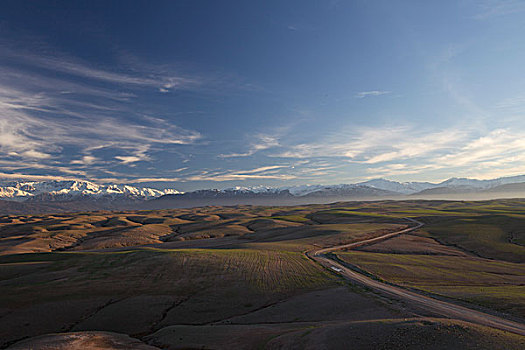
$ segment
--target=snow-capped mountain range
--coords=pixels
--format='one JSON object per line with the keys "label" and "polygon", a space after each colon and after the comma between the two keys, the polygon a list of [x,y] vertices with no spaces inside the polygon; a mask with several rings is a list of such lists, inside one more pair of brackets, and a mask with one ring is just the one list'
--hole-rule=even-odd
{"label": "snow-capped mountain range", "polygon": [[236,187],[219,190],[200,190],[184,193],[171,188],[163,190],[119,184],[102,185],[87,181],[16,181],[0,182],[0,199],[22,201],[67,201],[83,199],[130,200],[147,200],[159,198],[168,199],[222,198],[277,197],[307,198],[330,197],[367,197],[438,194],[449,193],[462,193],[486,191],[495,191],[509,184],[525,184],[525,174],[520,176],[506,177],[488,180],[482,180],[463,178],[452,178],[439,183],[421,182],[399,182],[383,179],[375,179],[353,184],[325,185],[302,185],[276,188],[263,186],[247,187]]}
{"label": "snow-capped mountain range", "polygon": [[162,196],[168,194],[177,194],[181,192],[173,189],[160,190],[151,188],[134,187],[129,185],[101,185],[86,181],[33,181],[29,182],[17,181],[6,182],[0,183],[0,199],[5,199],[23,201],[23,200],[60,201],[80,199],[131,199],[146,200]]}
{"label": "snow-capped mountain range", "polygon": [[223,191],[242,193],[265,193],[287,191],[293,196],[298,197],[320,195],[323,193],[339,194],[359,192],[364,195],[367,191],[372,195],[411,195],[428,192],[434,190],[448,192],[464,191],[471,192],[491,190],[507,184],[525,183],[525,175],[518,175],[520,176],[504,177],[487,180],[483,180],[464,178],[452,178],[439,183],[421,182],[398,182],[380,178],[353,184],[323,185],[314,184],[312,185],[301,185],[277,188],[260,186],[252,187],[236,187],[227,189]]}
{"label": "snow-capped mountain range", "polygon": [[499,186],[517,183],[525,183],[525,175],[518,176],[497,178],[498,179],[482,180],[463,178],[452,178],[439,183],[421,182],[399,182],[383,179],[375,179],[350,185],[346,184],[322,186],[323,185],[308,185],[288,187],[282,189],[288,189],[290,193],[296,196],[304,196],[315,192],[347,188],[354,188],[363,187],[372,188],[399,194],[410,195],[416,194],[424,191],[441,188],[445,188],[453,191],[457,189],[470,190],[474,191],[479,190],[486,190],[493,189]]}

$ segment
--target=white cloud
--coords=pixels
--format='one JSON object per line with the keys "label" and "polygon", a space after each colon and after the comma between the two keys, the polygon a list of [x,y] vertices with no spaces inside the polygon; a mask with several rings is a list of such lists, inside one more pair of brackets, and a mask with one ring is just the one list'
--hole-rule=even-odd
{"label": "white cloud", "polygon": [[143,177],[145,178],[125,179],[118,179],[112,182],[119,183],[135,183],[154,182],[179,182],[183,181],[183,179],[178,177],[165,178],[161,177],[155,178],[157,177]]}
{"label": "white cloud", "polygon": [[87,156],[83,156],[80,160],[74,160],[70,162],[70,164],[85,165],[89,165],[93,164],[99,160],[98,158],[90,155],[85,155]]}
{"label": "white cloud", "polygon": [[24,151],[21,155],[26,158],[45,159],[51,158],[51,155],[49,154],[38,151],[32,150],[27,150],[29,151]]}
{"label": "white cloud", "polygon": [[462,137],[460,145],[450,148],[438,148],[437,151],[426,157],[414,159],[407,157],[404,161],[400,160],[378,166],[370,166],[366,172],[372,173],[371,177],[404,175],[409,174],[423,174],[438,170],[448,172],[464,174],[463,176],[474,177],[482,179],[521,174],[525,173],[525,133],[506,129],[498,129],[476,137],[471,135],[466,139]]}
{"label": "white cloud", "polygon": [[392,91],[380,90],[374,90],[370,91],[365,91],[359,92],[354,96],[359,99],[371,96],[378,96],[388,94],[392,93],[390,92]]}
{"label": "white cloud", "polygon": [[[454,175],[460,173],[464,176],[475,176],[482,177],[482,173],[503,175],[519,173],[525,163],[525,133],[519,130],[507,129],[500,129],[485,131],[475,128],[464,128],[457,126],[438,131],[430,131],[412,126],[406,126],[374,128],[357,128],[323,137],[323,142],[302,143],[294,145],[281,145],[282,151],[271,156],[275,157],[310,160],[313,164],[322,159],[335,167],[318,173],[321,176],[333,175],[340,178],[346,176],[351,168],[371,174],[369,177],[431,174],[436,171],[450,172]],[[307,177],[307,171],[303,168],[296,174],[302,178]]]}
{"label": "white cloud", "polygon": [[214,181],[218,182],[239,180],[258,179],[269,179],[288,180],[297,178],[297,176],[289,173],[280,173],[280,171],[286,168],[291,168],[287,165],[270,165],[272,166],[267,166],[244,170],[207,171],[203,171],[197,174],[184,177],[184,181]]}
{"label": "white cloud", "polygon": [[260,180],[263,179],[285,180],[296,179],[297,176],[285,174],[268,175],[248,174],[241,174],[229,173],[231,174],[215,175],[216,176],[198,175],[190,176],[185,178],[186,181],[214,181],[219,182],[228,181],[256,179]]}
{"label": "white cloud", "polygon": [[203,137],[199,132],[182,128],[162,118],[143,115],[141,110],[149,107],[137,107],[135,99],[147,89],[192,89],[200,87],[201,79],[183,76],[167,66],[149,66],[135,62],[112,70],[93,66],[78,59],[62,54],[51,48],[44,48],[42,52],[38,48],[31,52],[13,48],[14,46],[2,41],[2,50],[0,54],[0,158],[17,161],[12,170],[23,169],[39,169],[52,172],[81,174],[83,170],[107,172],[107,167],[119,164],[133,166],[137,161],[150,161],[151,153],[161,145],[189,145],[195,143]]}
{"label": "white cloud", "polygon": [[485,164],[489,166],[500,166],[510,163],[514,163],[525,160],[525,133],[506,129],[497,129],[483,136],[473,139],[467,143],[457,151],[446,154],[436,159],[436,163],[454,167],[477,164],[479,167]]}
{"label": "white cloud", "polygon": [[67,181],[68,180],[77,180],[80,178],[76,177],[68,177],[52,175],[31,175],[19,173],[10,173],[0,172],[0,179],[19,180],[34,181],[38,181],[59,180],[59,181],[63,180]]}
{"label": "white cloud", "polygon": [[395,163],[393,164],[389,164],[377,167],[371,167],[366,170],[370,175],[365,178],[369,179],[371,178],[386,177],[390,177],[402,175],[415,174],[419,174],[439,169],[441,167],[431,164],[417,165],[402,163]]}
{"label": "white cloud", "polygon": [[430,153],[456,146],[467,136],[466,132],[455,128],[434,132],[427,132],[411,126],[398,126],[396,127],[366,128],[359,128],[335,134],[324,138],[322,143],[306,143],[290,146],[282,152],[274,155],[275,157],[296,158],[346,158],[352,162],[372,164],[391,161],[424,156]]}
{"label": "white cloud", "polygon": [[285,165],[275,165],[271,166],[266,166],[253,169],[240,172],[243,174],[249,174],[256,173],[267,172],[272,170],[281,169],[287,167],[289,167]]}
{"label": "white cloud", "polygon": [[239,153],[221,154],[218,156],[221,158],[227,158],[248,157],[254,155],[256,152],[280,146],[278,136],[263,134],[258,134],[250,138],[254,139],[256,140],[252,142],[248,151],[243,153]]}
{"label": "white cloud", "polygon": [[174,88],[179,89],[190,89],[195,88],[201,85],[201,81],[195,78],[186,77],[168,70],[164,67],[144,65],[139,65],[118,71],[96,68],[91,65],[76,58],[63,54],[57,53],[54,49],[55,55],[51,55],[44,53],[35,53],[26,51],[16,50],[4,46],[2,56],[7,57],[34,67],[40,70],[46,70],[55,73],[62,73],[70,76],[119,85],[129,85],[137,87],[150,87],[158,89],[170,90]]}
{"label": "white cloud", "polygon": [[[138,161],[149,160],[148,152],[156,145],[184,145],[193,144],[203,136],[198,132],[181,128],[161,118],[143,117],[134,117],[135,121],[118,119],[110,114],[126,111],[118,104],[114,108],[95,105],[76,100],[77,96],[59,93],[54,86],[49,86],[49,92],[42,93],[32,89],[14,86],[0,78],[0,156],[13,158],[25,161],[36,160],[54,165],[56,170],[68,157],[67,164],[78,166],[88,166],[108,160],[97,158],[92,152],[106,148],[124,152],[112,160],[125,164],[131,164]],[[61,154],[66,147],[69,154]],[[75,109],[69,109],[71,104],[76,104]],[[77,111],[79,104],[82,110]]]}
{"label": "white cloud", "polygon": [[143,160],[139,157],[135,156],[116,156],[115,159],[120,160],[123,164],[127,164],[137,162]]}

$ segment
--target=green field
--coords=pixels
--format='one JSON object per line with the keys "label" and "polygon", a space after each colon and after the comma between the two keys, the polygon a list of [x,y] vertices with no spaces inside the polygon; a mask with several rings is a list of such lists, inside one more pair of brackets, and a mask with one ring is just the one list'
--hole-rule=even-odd
{"label": "green field", "polygon": [[[213,287],[225,289],[232,287],[255,294],[293,293],[297,289],[306,290],[329,286],[334,283],[334,278],[319,266],[311,263],[303,254],[296,252],[254,249],[146,249],[142,250],[102,253],[53,253],[17,255],[0,258],[2,289],[2,297],[0,307],[11,307],[17,303],[33,303],[32,298],[38,294],[40,301],[56,300],[87,295],[95,295],[126,296],[152,293],[161,294],[189,295],[195,291]],[[34,285],[38,285],[38,290],[33,289]]]}
{"label": "green field", "polygon": [[525,262],[525,230],[524,219],[516,216],[518,212],[510,212],[507,214],[501,214],[485,215],[472,218],[458,218],[437,224],[429,225],[424,229],[431,236],[447,244],[455,245],[483,257],[516,262]]}
{"label": "green field", "polygon": [[361,252],[346,252],[337,254],[342,260],[350,263],[386,281],[399,285],[466,301],[525,317],[525,264],[483,259],[474,257],[440,256],[408,254],[392,254]]}

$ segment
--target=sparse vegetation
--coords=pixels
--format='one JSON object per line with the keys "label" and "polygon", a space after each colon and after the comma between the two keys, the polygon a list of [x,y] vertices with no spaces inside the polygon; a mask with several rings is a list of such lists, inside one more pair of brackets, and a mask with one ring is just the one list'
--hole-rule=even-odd
{"label": "sparse vegetation", "polygon": [[[354,251],[337,253],[340,258],[387,281],[521,316],[525,312],[524,293],[523,202],[512,200],[487,202],[405,201],[362,202],[290,207],[214,207],[170,210],[103,212],[34,216],[5,216],[0,219],[0,308],[0,337],[5,345],[23,337],[55,332],[97,330],[125,333],[153,344],[170,338],[170,328],[188,334],[202,334],[207,325],[218,323],[226,327],[230,321],[251,323],[239,328],[223,328],[225,332],[259,332],[254,345],[267,347],[292,341],[311,341],[313,335],[333,332],[325,321],[337,319],[356,319],[369,322],[370,314],[393,321],[373,321],[373,327],[399,329],[407,326],[397,322],[396,317],[408,318],[407,305],[400,307],[394,302],[386,304],[370,297],[368,289],[358,287],[346,288],[341,278],[309,259],[303,252],[316,248],[335,246],[375,237],[404,228],[411,224],[405,217],[412,217],[427,224],[409,237],[393,239]],[[303,324],[313,317],[310,310],[320,317],[310,324]],[[275,323],[270,327],[254,325],[266,321]],[[229,340],[215,334],[209,341]],[[478,332],[464,325],[466,334]],[[422,329],[429,325],[417,323],[414,329]],[[180,343],[200,347],[206,343]],[[49,313],[55,315],[50,322]]]}

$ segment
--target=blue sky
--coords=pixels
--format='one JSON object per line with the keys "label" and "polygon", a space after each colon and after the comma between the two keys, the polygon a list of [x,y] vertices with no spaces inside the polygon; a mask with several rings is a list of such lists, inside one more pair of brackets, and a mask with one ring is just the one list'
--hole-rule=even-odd
{"label": "blue sky", "polygon": [[2,1],[0,5],[0,177],[35,179],[88,179],[103,183],[116,182],[189,190],[199,188],[264,185],[277,186],[311,183],[330,184],[356,182],[379,177],[402,181],[438,181],[451,177],[491,178],[525,173],[525,1],[466,1],[435,2],[405,1]]}

